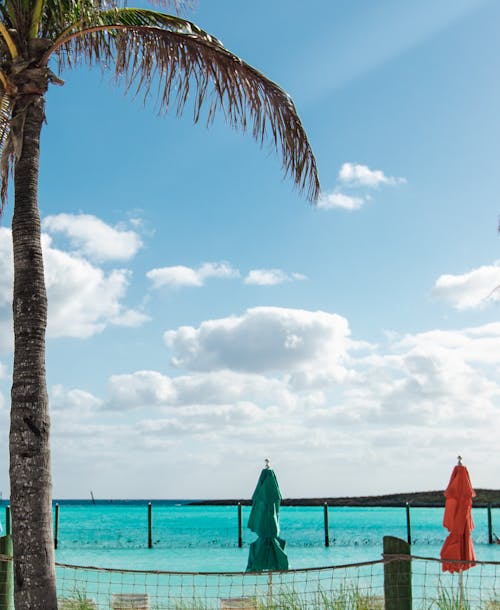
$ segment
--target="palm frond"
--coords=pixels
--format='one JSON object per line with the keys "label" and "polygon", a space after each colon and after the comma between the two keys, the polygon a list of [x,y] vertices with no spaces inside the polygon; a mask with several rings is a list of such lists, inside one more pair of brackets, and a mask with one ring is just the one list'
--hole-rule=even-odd
{"label": "palm frond", "polygon": [[7,48],[11,58],[14,59],[18,56],[18,51],[14,41],[11,35],[8,30],[5,26],[3,22],[0,21],[0,35]]}
{"label": "palm frond", "polygon": [[284,174],[290,174],[299,188],[306,190],[310,200],[316,200],[320,191],[315,160],[304,129],[291,99],[279,86],[223,47],[219,41],[193,24],[180,18],[143,9],[113,9],[96,15],[84,24],[80,22],[78,30],[70,28],[57,40],[50,53],[57,52],[62,66],[84,59],[90,64],[101,62],[105,67],[114,62],[116,77],[124,83],[127,91],[143,95],[145,102],[156,97],[161,112],[166,112],[173,104],[178,115],[182,113],[189,99],[193,99],[193,120],[199,121],[203,109],[207,108],[207,124],[212,122],[216,113],[222,111],[228,123],[233,127],[246,130],[251,123],[253,136],[262,144],[269,138],[277,152],[281,153]]}
{"label": "palm frond", "polygon": [[28,34],[30,30],[32,22],[32,16],[36,0],[4,0],[3,3],[6,12],[9,16],[9,23],[11,27],[15,29],[18,35],[18,41],[28,40]]}
{"label": "palm frond", "polygon": [[55,40],[60,36],[62,32],[68,30],[72,25],[79,24],[93,23],[96,16],[102,11],[107,11],[116,7],[116,2],[113,0],[45,0],[44,3],[40,35],[44,38]]}
{"label": "palm frond", "polygon": [[[116,15],[123,11],[130,12],[118,6],[117,0],[41,0],[44,6],[43,14],[42,36],[54,40],[63,32],[78,24],[81,28],[85,26],[95,25],[100,18],[100,14]],[[195,0],[151,0],[152,3],[163,7],[172,6],[178,14],[182,11],[195,5]],[[110,23],[114,21],[107,19]]]}
{"label": "palm frond", "polygon": [[36,38],[38,34],[40,28],[43,10],[45,4],[44,0],[35,0],[32,12],[31,24],[29,34],[30,39]]}

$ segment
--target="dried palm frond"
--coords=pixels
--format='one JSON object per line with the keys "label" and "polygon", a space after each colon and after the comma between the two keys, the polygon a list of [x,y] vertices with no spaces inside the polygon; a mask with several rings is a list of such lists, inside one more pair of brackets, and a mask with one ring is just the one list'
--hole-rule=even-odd
{"label": "dried palm frond", "polygon": [[212,122],[217,111],[222,111],[229,125],[246,130],[251,122],[253,136],[262,144],[268,136],[277,152],[281,152],[284,173],[291,175],[300,189],[305,189],[310,200],[316,200],[319,193],[319,183],[315,160],[306,135],[291,98],[276,84],[239,58],[226,50],[218,40],[186,20],[144,9],[114,9],[87,16],[74,27],[68,28],[57,40],[49,53],[57,53],[62,67],[85,59],[89,64],[102,63],[106,68],[114,62],[116,77],[124,83],[126,91],[142,95],[145,101],[153,97],[159,102],[160,112],[166,112],[173,104],[178,115],[182,113],[189,99],[193,100],[193,118],[195,122],[199,120],[203,108],[207,107],[207,125]]}

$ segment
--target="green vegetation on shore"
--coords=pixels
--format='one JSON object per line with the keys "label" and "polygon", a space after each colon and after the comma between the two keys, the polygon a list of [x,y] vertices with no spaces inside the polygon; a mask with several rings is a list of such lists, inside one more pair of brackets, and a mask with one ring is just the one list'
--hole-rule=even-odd
{"label": "green vegetation on shore", "polygon": [[[411,506],[420,507],[443,507],[445,503],[444,490],[439,491],[412,492],[370,496],[345,497],[301,498],[287,498],[282,500],[282,506],[322,506],[326,503],[330,506],[375,507],[398,507],[404,505],[408,502]],[[473,502],[474,507],[486,507],[489,503],[493,506],[500,506],[500,490],[476,489],[476,496]],[[222,500],[207,500],[191,502],[190,505],[235,505],[239,503],[243,505],[251,505],[251,499],[224,499]]]}

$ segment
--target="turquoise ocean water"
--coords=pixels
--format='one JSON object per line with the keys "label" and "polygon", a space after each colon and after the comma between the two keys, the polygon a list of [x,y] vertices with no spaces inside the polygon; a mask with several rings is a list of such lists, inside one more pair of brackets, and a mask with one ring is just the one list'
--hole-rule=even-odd
{"label": "turquoise ocean water", "polygon": [[[148,512],[146,500],[128,501],[98,501],[94,504],[88,501],[62,500],[59,504],[58,548],[55,555],[58,562],[77,565],[129,569],[188,571],[245,571],[248,554],[248,546],[256,536],[246,528],[250,507],[243,507],[243,548],[238,548],[238,523],[236,506],[191,506],[184,501],[152,501],[153,519],[153,549],[148,549]],[[383,536],[389,535],[407,539],[405,508],[329,508],[329,523],[330,547],[324,547],[323,507],[282,507],[280,514],[281,535],[287,542],[286,548],[291,568],[301,568],[338,565],[381,559]],[[447,533],[442,524],[443,508],[411,508],[412,555],[428,557],[439,557],[439,552]],[[477,557],[479,561],[500,561],[500,544],[488,545],[487,509],[474,508],[472,513],[476,525],[473,536]],[[500,534],[500,508],[493,508],[493,530]],[[5,508],[0,513],[0,523],[5,531]]]}

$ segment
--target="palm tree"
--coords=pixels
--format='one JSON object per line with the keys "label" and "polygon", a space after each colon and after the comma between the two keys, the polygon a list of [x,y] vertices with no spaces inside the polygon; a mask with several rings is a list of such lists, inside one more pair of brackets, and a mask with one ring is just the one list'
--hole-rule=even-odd
{"label": "palm tree", "polygon": [[12,227],[14,258],[13,312],[15,344],[11,401],[10,456],[11,505],[13,526],[15,607],[19,610],[51,610],[57,608],[51,517],[50,426],[45,374],[45,337],[47,309],[37,196],[41,129],[45,116],[45,96],[50,84],[63,85],[58,73],[81,62],[111,67],[127,91],[144,96],[145,102],[155,97],[165,112],[171,107],[180,115],[189,97],[193,99],[194,121],[198,121],[203,106],[209,123],[219,109],[230,125],[245,130],[250,126],[254,137],[261,143],[269,137],[281,157],[284,170],[312,200],[316,200],[319,190],[315,160],[293,103],[286,93],[256,70],[225,49],[217,39],[182,18],[152,10],[119,6],[114,0],[0,0],[0,149],[3,204],[7,197],[9,174],[14,176],[14,209]]}

